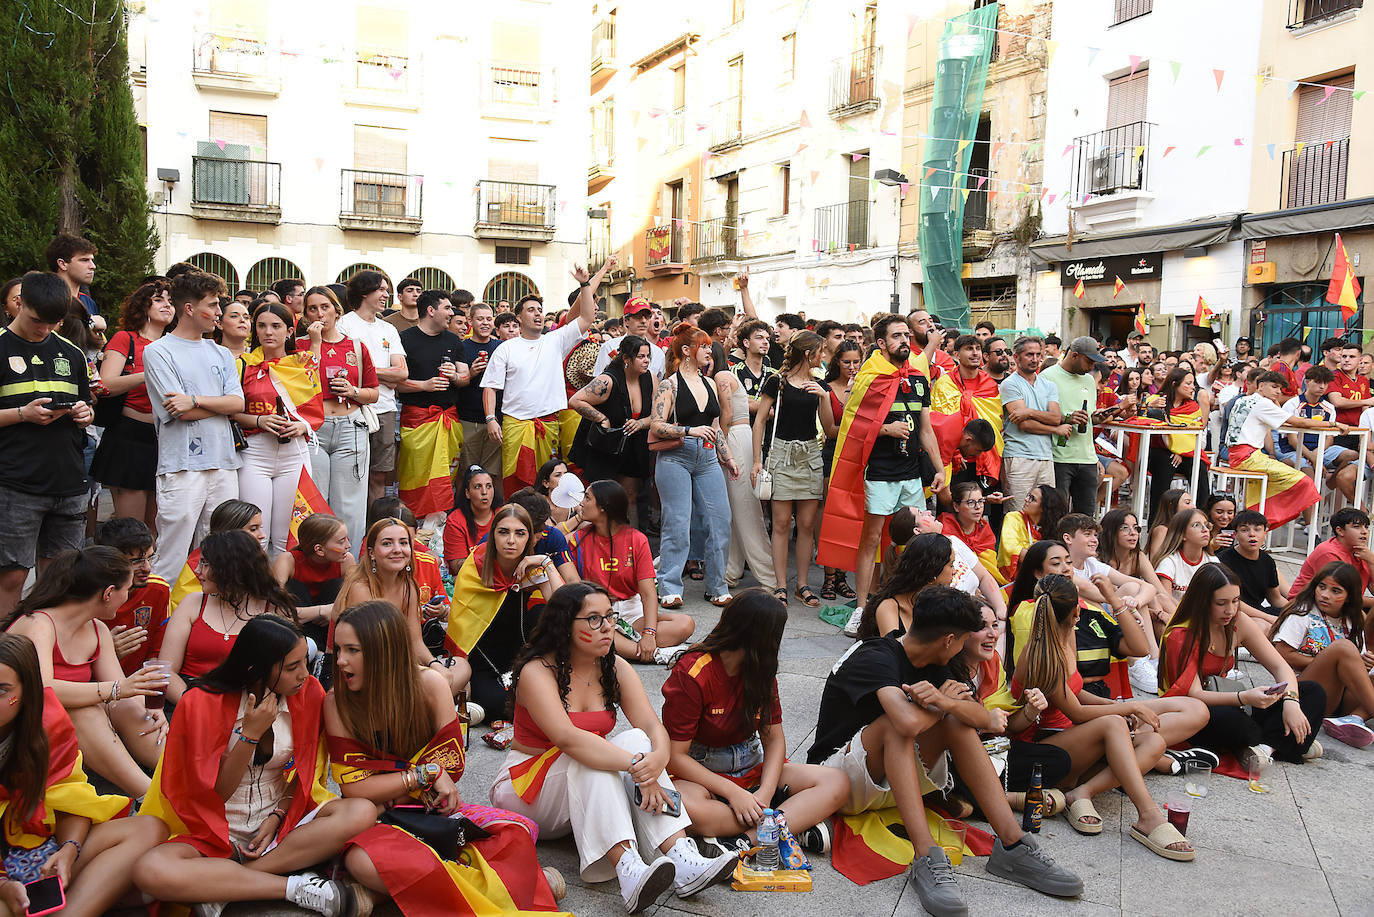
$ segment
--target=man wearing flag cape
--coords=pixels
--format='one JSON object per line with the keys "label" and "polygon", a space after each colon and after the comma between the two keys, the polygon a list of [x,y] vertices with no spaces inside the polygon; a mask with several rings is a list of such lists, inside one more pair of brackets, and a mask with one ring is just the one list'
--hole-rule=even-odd
{"label": "man wearing flag cape", "polygon": [[932,460],[940,454],[930,419],[930,383],[928,377],[911,363],[911,327],[905,318],[893,314],[878,321],[874,327],[876,350],[861,368],[852,389],[839,430],[829,492],[819,538],[818,564],[855,571],[860,604],[852,616],[855,627],[872,583],[877,555],[888,517],[904,506],[924,506],[923,463],[928,469],[930,487],[940,489],[945,474]]}

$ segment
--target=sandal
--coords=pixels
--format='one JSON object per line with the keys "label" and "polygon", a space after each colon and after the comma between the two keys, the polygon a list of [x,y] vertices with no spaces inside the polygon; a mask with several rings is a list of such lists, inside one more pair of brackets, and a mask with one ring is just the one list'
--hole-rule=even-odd
{"label": "sandal", "polygon": [[803,585],[798,588],[794,594],[800,600],[808,607],[818,607],[820,604],[820,600],[809,586]]}
{"label": "sandal", "polygon": [[836,571],[835,578],[835,587],[840,597],[847,599],[853,599],[857,597],[857,594],[847,581],[847,577],[844,571]]}
{"label": "sandal", "polygon": [[1196,852],[1191,846],[1186,850],[1172,849],[1171,845],[1181,843],[1188,844],[1186,838],[1171,824],[1166,821],[1159,825],[1147,835],[1134,825],[1130,829],[1130,836],[1154,853],[1166,859],[1181,862],[1191,862],[1195,860]]}
{"label": "sandal", "polygon": [[[1067,806],[1066,800],[1063,792],[1056,788],[1046,788],[1044,792],[1045,803],[1042,818],[1054,817],[1064,811]],[[1015,811],[1024,811],[1026,792],[1008,792],[1006,796],[1010,807]]]}
{"label": "sandal", "polygon": [[[1102,819],[1090,799],[1080,799],[1068,804],[1066,811],[1066,818],[1072,828],[1080,834],[1089,835],[1096,835],[1101,834],[1103,827]],[[1096,825],[1085,820],[1090,818],[1096,819]]]}
{"label": "sandal", "polygon": [[773,597],[781,602],[785,607],[788,603],[789,598],[787,589],[784,587],[778,587],[772,591]]}
{"label": "sandal", "polygon": [[822,599],[829,601],[835,600],[837,597],[834,581],[834,574],[828,574],[824,577],[823,586],[820,595]]}
{"label": "sandal", "polygon": [[698,561],[694,561],[687,564],[684,572],[694,581],[700,581],[704,580],[705,575],[703,562]]}

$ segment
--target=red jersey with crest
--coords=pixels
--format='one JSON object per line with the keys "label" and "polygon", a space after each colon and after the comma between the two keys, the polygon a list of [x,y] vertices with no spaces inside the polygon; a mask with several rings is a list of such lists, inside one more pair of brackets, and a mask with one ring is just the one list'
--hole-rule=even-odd
{"label": "red jersey with crest", "polygon": [[156,658],[160,650],[165,632],[165,626],[170,613],[170,588],[166,581],[159,577],[150,574],[146,585],[131,590],[128,600],[122,605],[108,625],[112,630],[116,627],[144,627],[149,635],[144,643],[132,653],[120,659],[121,666],[125,674],[131,674],[140,669],[148,658]]}
{"label": "red jersey with crest", "polygon": [[616,601],[627,599],[638,594],[640,580],[655,578],[653,554],[646,536],[641,531],[625,525],[611,537],[598,534],[590,523],[575,532],[574,558],[580,574],[585,580],[604,586]]}

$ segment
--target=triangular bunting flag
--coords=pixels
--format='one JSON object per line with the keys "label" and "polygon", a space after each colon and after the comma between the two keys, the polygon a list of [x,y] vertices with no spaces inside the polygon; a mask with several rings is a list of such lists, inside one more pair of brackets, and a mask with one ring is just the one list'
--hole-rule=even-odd
{"label": "triangular bunting flag", "polygon": [[1199,158],[1212,148],[1211,145],[1203,145],[1199,150],[1195,158]]}
{"label": "triangular bunting flag", "polygon": [[1220,91],[1224,77],[1224,69],[1213,69],[1213,72],[1218,92]]}
{"label": "triangular bunting flag", "polygon": [[925,172],[923,181],[927,181],[934,175],[938,168],[932,166],[927,168]]}
{"label": "triangular bunting flag", "polygon": [[1336,86],[1328,84],[1324,88],[1323,96],[1321,100],[1317,102],[1318,106],[1322,105],[1329,99],[1336,88]]}
{"label": "triangular bunting flag", "polygon": [[1175,61],[1170,61],[1169,64],[1172,72],[1173,82],[1176,83],[1179,77],[1182,67],[1181,62]]}
{"label": "triangular bunting flag", "polygon": [[1274,159],[1274,156],[1276,145],[1272,143],[1266,144],[1266,146],[1268,157],[1271,161]]}
{"label": "triangular bunting flag", "polygon": [[819,177],[820,173],[819,171],[810,171],[810,182],[813,186],[816,183]]}
{"label": "triangular bunting flag", "polygon": [[1141,55],[1129,55],[1130,69],[1130,75],[1133,76],[1143,59]]}
{"label": "triangular bunting flag", "polygon": [[1174,146],[1168,146],[1161,155],[1161,159],[1166,157],[1177,148]]}
{"label": "triangular bunting flag", "polygon": [[1090,67],[1096,57],[1100,52],[1102,48],[1089,46],[1087,48],[1088,54],[1087,63]]}
{"label": "triangular bunting flag", "polygon": [[812,127],[812,123],[806,111],[803,110],[800,117],[799,126],[804,129],[810,128]]}

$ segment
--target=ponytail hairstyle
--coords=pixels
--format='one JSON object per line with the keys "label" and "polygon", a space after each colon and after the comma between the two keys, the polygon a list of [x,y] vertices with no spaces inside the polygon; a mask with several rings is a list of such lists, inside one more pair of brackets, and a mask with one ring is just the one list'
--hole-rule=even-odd
{"label": "ponytail hairstyle", "polygon": [[112,587],[119,587],[132,581],[132,564],[123,552],[111,547],[97,545],[79,550],[64,551],[53,558],[41,575],[28,595],[22,599],[4,622],[6,628],[21,617],[42,609],[51,608],[66,602],[91,600]]}
{"label": "ponytail hairstyle", "polygon": [[3,826],[7,833],[19,833],[19,826],[33,818],[44,799],[50,764],[49,740],[43,722],[46,699],[36,648],[26,636],[10,633],[0,633],[0,664],[9,666],[16,673],[18,684],[13,687],[22,702],[11,725],[11,735],[15,740],[9,755],[0,765],[0,785],[10,796],[11,802],[4,812]]}
{"label": "ponytail hairstyle", "polygon": [[302,554],[311,563],[317,562],[316,548],[320,549],[337,534],[340,529],[346,528],[345,523],[338,517],[328,513],[317,512],[308,516],[300,522],[297,531],[297,541]]}
{"label": "ponytail hairstyle", "polygon": [[1031,627],[1021,661],[1025,662],[1023,688],[1038,688],[1048,696],[1065,688],[1071,673],[1070,662],[1063,657],[1062,640],[1064,628],[1078,609],[1079,595],[1071,577],[1059,574],[1050,574],[1041,578],[1034,592],[1035,604]]}
{"label": "ponytail hairstyle", "polygon": [[678,371],[683,358],[683,349],[709,345],[713,342],[711,336],[690,323],[684,322],[676,326],[669,344],[669,350],[666,363],[666,375],[670,375]]}
{"label": "ponytail hairstyle", "polygon": [[872,601],[867,602],[859,624],[859,640],[879,636],[875,611],[882,602],[899,597],[913,597],[934,582],[953,558],[952,543],[948,537],[939,533],[922,533],[914,536],[906,544],[896,565]]}
{"label": "ponytail hairstyle", "polygon": [[1357,569],[1351,564],[1339,561],[1334,561],[1325,565],[1312,576],[1298,595],[1291,600],[1280,613],[1267,634],[1272,641],[1285,620],[1290,616],[1303,615],[1315,611],[1321,614],[1316,605],[1316,589],[1319,584],[1329,579],[1347,591],[1346,600],[1340,611],[1340,617],[1348,632],[1348,638],[1361,652],[1364,647],[1364,631],[1365,622],[1362,601],[1363,585]]}
{"label": "ponytail hairstyle", "polygon": [[255,516],[261,516],[261,511],[259,507],[249,502],[236,499],[230,499],[219,504],[212,512],[209,525],[210,533],[245,529]]}
{"label": "ponytail hairstyle", "polygon": [[823,344],[822,338],[816,333],[809,331],[798,331],[789,339],[782,365],[779,371],[779,376],[784,379],[796,368],[803,365],[810,359],[811,355],[819,350]]}

